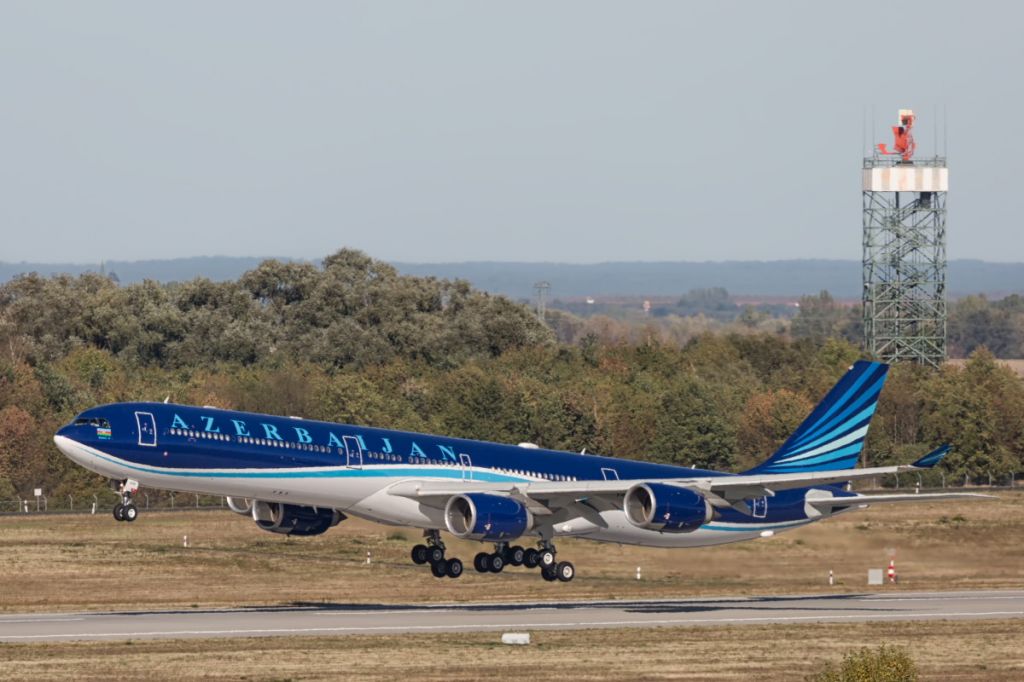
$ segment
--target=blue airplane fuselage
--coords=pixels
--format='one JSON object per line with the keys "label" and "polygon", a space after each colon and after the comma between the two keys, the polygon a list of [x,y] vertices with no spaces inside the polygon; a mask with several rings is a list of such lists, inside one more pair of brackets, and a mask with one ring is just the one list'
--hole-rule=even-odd
{"label": "blue airplane fuselage", "polygon": [[[130,479],[149,487],[330,509],[384,523],[431,529],[445,528],[444,508],[388,492],[394,485],[410,481],[450,482],[455,489],[498,483],[621,481],[722,477],[734,474],[663,464],[416,433],[201,407],[159,403],[119,403],[88,409],[54,437],[61,451],[80,465],[113,479]],[[726,506],[693,532],[675,533],[640,528],[628,521],[622,509],[594,508],[594,514],[561,516],[550,530],[553,536],[579,536],[601,541],[669,547],[700,546],[745,540],[793,528],[829,516],[805,503],[810,488],[798,488],[746,501],[747,513]],[[840,486],[819,485],[812,488],[835,497],[852,496]]]}

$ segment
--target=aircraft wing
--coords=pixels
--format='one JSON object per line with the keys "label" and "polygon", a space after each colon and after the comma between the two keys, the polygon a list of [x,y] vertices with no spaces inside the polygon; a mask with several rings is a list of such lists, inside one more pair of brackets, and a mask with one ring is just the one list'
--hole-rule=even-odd
{"label": "aircraft wing", "polygon": [[[935,466],[949,450],[948,446],[942,446],[912,464],[867,468],[770,474],[757,474],[633,480],[600,480],[561,482],[540,481],[487,483],[468,480],[457,483],[420,480],[399,482],[389,489],[390,494],[416,499],[442,506],[450,496],[471,492],[490,493],[515,497],[529,506],[532,512],[543,514],[568,505],[597,498],[621,508],[621,497],[637,483],[660,483],[690,489],[706,497],[711,505],[720,508],[731,507],[749,515],[745,500],[774,495],[776,491],[830,484],[926,469]],[[841,506],[840,500],[856,500],[856,504],[902,501],[957,497],[985,497],[967,493],[939,493],[931,495],[865,496],[853,498],[823,498],[814,503],[821,506]]]}

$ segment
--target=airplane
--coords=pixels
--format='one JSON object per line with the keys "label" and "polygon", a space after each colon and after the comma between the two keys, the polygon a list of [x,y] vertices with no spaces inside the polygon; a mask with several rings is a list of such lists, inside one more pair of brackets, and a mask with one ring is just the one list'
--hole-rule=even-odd
{"label": "airplane", "polygon": [[[433,576],[457,578],[464,573],[461,559],[447,556],[441,530],[459,538],[493,544],[493,551],[478,552],[472,564],[479,573],[500,573],[507,565],[539,569],[544,580],[570,582],[577,572],[570,561],[558,561],[555,538],[572,537],[625,544],[677,548],[713,545],[771,536],[872,504],[988,496],[968,493],[859,494],[850,490],[850,481],[934,467],[950,450],[945,444],[909,465],[856,468],[888,369],[886,364],[858,360],[775,453],[760,465],[740,474],[540,448],[532,443],[506,444],[169,403],[127,402],[88,408],[54,435],[58,450],[78,464],[111,479],[121,496],[112,513],[118,521],[133,522],[140,514],[133,500],[140,486],[222,496],[232,511],[251,517],[261,530],[295,536],[320,535],[350,515],[385,524],[422,529],[425,541],[410,550],[413,563],[430,566]],[[536,548],[521,545],[535,538]]]}

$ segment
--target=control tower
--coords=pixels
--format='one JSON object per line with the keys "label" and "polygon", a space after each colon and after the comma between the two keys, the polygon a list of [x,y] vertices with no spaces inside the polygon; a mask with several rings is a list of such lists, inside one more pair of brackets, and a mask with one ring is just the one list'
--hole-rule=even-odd
{"label": "control tower", "polygon": [[912,133],[915,117],[911,110],[900,110],[898,124],[892,127],[894,142],[892,151],[883,143],[878,145],[872,156],[864,159],[862,175],[863,225],[863,305],[865,345],[874,358],[886,362],[908,361],[937,366],[946,359],[946,311],[945,288],[946,260],[946,196],[948,189],[948,170],[945,158],[937,156],[927,159],[913,158],[916,147]]}

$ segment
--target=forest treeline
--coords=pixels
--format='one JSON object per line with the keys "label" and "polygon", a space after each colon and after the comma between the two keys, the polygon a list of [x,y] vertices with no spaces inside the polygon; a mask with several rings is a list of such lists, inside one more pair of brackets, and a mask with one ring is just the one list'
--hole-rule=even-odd
{"label": "forest treeline", "polygon": [[[707,333],[769,333],[822,341],[829,338],[840,338],[860,344],[864,335],[861,305],[837,300],[827,291],[801,297],[795,306],[776,303],[754,305],[736,303],[724,288],[693,290],[670,305],[656,305],[646,316],[639,304],[607,303],[554,303],[555,310],[549,310],[549,320],[561,340],[571,343],[591,333],[623,342],[634,342],[648,338],[656,338],[665,343],[685,343],[696,336]],[[948,355],[954,358],[965,358],[982,346],[1001,359],[1024,359],[1024,297],[1014,294],[993,301],[982,295],[973,295],[948,302]]]}
{"label": "forest treeline", "polygon": [[[144,283],[119,287],[99,275],[44,278],[24,275],[0,287],[0,501],[42,486],[54,500],[101,490],[104,482],[66,460],[53,446],[52,434],[81,410],[103,402],[169,399],[173,401],[515,443],[528,440],[546,447],[733,470],[746,469],[772,453],[861,352],[851,340],[747,329],[744,333],[699,333],[683,343],[668,343],[654,335],[623,341],[591,330],[567,343],[520,304],[475,291],[464,282],[400,276],[391,266],[344,249],[317,266],[268,261],[233,282]],[[1024,468],[1024,383],[982,348],[961,368],[894,367],[871,431],[865,457],[869,465],[910,461],[943,441],[955,445],[942,471],[951,480],[986,481],[989,474],[1003,480]]]}

